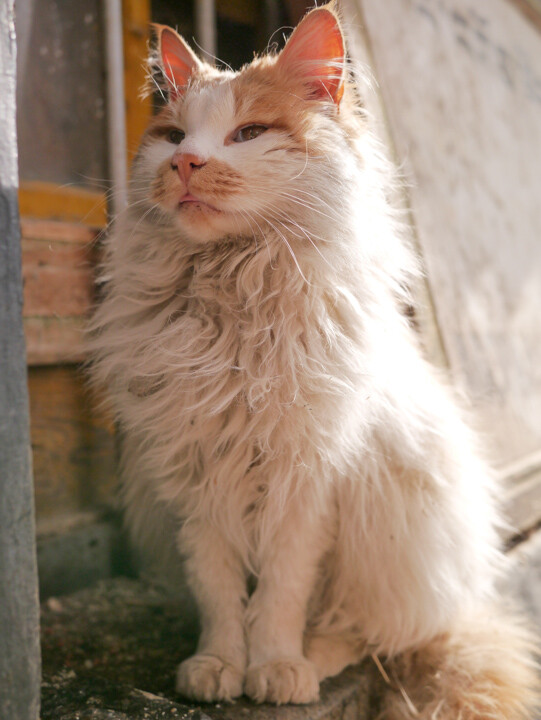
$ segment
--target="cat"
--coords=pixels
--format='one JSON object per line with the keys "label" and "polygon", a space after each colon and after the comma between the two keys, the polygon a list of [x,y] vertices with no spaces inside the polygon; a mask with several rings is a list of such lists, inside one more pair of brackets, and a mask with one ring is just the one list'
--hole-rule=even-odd
{"label": "cat", "polygon": [[310,703],[318,699],[320,681],[369,655],[388,659],[403,692],[388,691],[380,717],[452,720],[529,718],[537,694],[530,639],[520,622],[501,611],[492,586],[504,563],[498,540],[497,488],[450,391],[424,358],[417,335],[403,310],[420,270],[389,199],[392,173],[372,134],[346,59],[345,41],[335,4],[315,8],[300,21],[281,52],[259,57],[238,72],[219,70],[201,61],[175,30],[157,26],[158,46],[150,63],[162,73],[166,103],[147,128],[132,168],[129,207],[116,220],[106,243],[102,297],[90,324],[93,383],[105,388],[124,437],[122,456],[123,499],[134,538],[142,542],[170,533],[185,562],[187,577],[201,615],[202,630],[196,654],[179,665],[177,692],[199,701],[228,701],[244,693],[257,702]]}

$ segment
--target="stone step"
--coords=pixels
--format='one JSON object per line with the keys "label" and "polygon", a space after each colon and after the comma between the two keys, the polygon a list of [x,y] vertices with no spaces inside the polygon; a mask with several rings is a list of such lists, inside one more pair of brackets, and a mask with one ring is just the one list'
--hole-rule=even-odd
{"label": "stone step", "polygon": [[363,717],[366,708],[373,704],[379,681],[372,660],[356,668],[349,668],[339,676],[323,683],[320,703],[308,706],[258,706],[243,698],[230,704],[185,705],[174,691],[175,666],[194,651],[199,629],[193,608],[179,605],[166,589],[155,583],[141,579],[116,578],[102,581],[92,588],[59,598],[51,598],[42,606],[42,643],[43,665],[42,720],[157,720],[163,718],[190,720],[235,720],[248,717],[252,720],[358,720]]}
{"label": "stone step", "polygon": [[[179,662],[194,652],[199,630],[194,607],[186,602],[180,603],[165,586],[150,580],[121,578],[100,581],[93,587],[67,596],[50,598],[42,605],[42,643],[43,663],[42,720],[244,720],[371,720],[378,716],[378,706],[384,682],[372,659],[322,683],[320,703],[305,706],[258,706],[243,697],[231,704],[186,705],[174,691],[175,669]],[[523,602],[533,622],[541,629],[541,531],[511,553],[511,569],[502,587],[502,592]]]}

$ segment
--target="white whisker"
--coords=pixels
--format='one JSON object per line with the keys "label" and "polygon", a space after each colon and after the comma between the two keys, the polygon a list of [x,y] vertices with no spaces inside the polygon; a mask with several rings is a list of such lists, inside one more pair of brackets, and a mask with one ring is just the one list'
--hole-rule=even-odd
{"label": "white whisker", "polygon": [[266,221],[275,231],[278,235],[284,242],[287,247],[298,270],[303,280],[308,284],[310,284],[304,274],[302,270],[295,254],[290,244],[285,236],[270,220],[259,213],[257,213],[260,217]]}

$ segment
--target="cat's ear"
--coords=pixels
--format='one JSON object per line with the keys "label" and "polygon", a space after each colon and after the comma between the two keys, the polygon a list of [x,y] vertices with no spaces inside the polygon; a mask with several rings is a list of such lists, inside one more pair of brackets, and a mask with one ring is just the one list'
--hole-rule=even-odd
{"label": "cat's ear", "polygon": [[157,37],[158,60],[163,73],[168,82],[169,97],[176,97],[183,94],[192,75],[201,68],[201,63],[195,54],[179,34],[169,27],[155,24],[154,27]]}
{"label": "cat's ear", "polygon": [[331,100],[338,106],[343,95],[345,74],[345,42],[337,18],[333,12],[325,7],[313,9],[306,15],[292,33],[277,61],[277,66],[303,78],[309,88],[311,97],[323,100]]}

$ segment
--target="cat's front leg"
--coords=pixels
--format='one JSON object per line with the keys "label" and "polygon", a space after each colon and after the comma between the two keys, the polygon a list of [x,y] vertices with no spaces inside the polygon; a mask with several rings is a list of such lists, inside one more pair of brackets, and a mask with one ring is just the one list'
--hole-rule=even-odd
{"label": "cat's front leg", "polygon": [[210,523],[195,520],[191,520],[181,531],[180,540],[182,551],[187,554],[186,566],[188,581],[199,608],[202,628],[196,654],[180,664],[177,673],[176,689],[179,693],[194,700],[210,702],[221,700],[230,700],[242,694],[247,658],[244,630],[244,616],[247,600],[245,575],[240,560],[228,542]]}
{"label": "cat's front leg", "polygon": [[316,578],[318,562],[325,549],[324,535],[319,524],[307,510],[310,521],[304,517],[301,507],[289,511],[261,560],[261,569],[256,590],[250,600],[247,613],[247,630],[249,653],[249,665],[246,676],[245,693],[257,702],[290,703],[309,703],[319,700],[319,685],[316,666],[303,656],[303,636],[306,624],[307,605]]}

